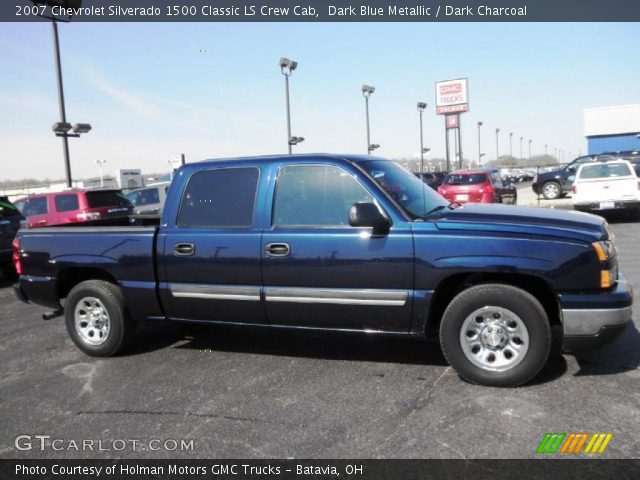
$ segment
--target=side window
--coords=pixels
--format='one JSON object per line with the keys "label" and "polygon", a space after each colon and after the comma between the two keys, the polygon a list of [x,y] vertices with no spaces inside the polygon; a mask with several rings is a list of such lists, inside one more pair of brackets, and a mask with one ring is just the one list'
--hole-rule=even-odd
{"label": "side window", "polygon": [[79,208],[78,198],[77,194],[65,194],[61,195],[56,195],[55,200],[56,211],[61,212],[71,211],[76,210]]}
{"label": "side window", "polygon": [[498,187],[502,187],[503,185],[501,177],[499,173],[497,172],[492,172],[491,175],[493,182],[494,186]]}
{"label": "side window", "polygon": [[149,189],[141,190],[139,200],[139,205],[155,204],[160,202],[159,197],[158,188],[153,188]]}
{"label": "side window", "polygon": [[37,197],[35,198],[28,199],[28,202],[26,208],[25,216],[43,215],[48,213],[47,202],[47,197]]}
{"label": "side window", "polygon": [[276,226],[349,226],[349,211],[353,204],[359,202],[373,202],[373,197],[354,179],[352,175],[338,167],[327,165],[289,165],[282,168],[279,173],[275,197],[272,223]]}
{"label": "side window", "polygon": [[244,228],[251,227],[253,223],[255,201],[260,169],[253,167],[246,168],[226,168],[198,171],[191,176],[183,196],[177,222],[178,226],[223,228]]}

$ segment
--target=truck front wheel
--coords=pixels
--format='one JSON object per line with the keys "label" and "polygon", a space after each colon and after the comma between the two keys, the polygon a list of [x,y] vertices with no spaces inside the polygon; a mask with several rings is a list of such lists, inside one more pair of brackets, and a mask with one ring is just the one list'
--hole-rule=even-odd
{"label": "truck front wheel", "polygon": [[103,280],[89,280],[80,283],[73,288],[67,297],[64,309],[67,329],[71,338],[78,347],[85,353],[92,356],[105,357],[112,356],[123,350],[135,335],[135,323],[126,312],[124,299],[120,290],[117,286]]}
{"label": "truck front wheel", "polygon": [[500,284],[483,284],[468,288],[456,296],[445,310],[440,327],[440,342],[445,357],[460,376],[470,382],[489,386],[514,387],[527,382],[537,375],[547,361],[551,345],[551,332],[547,314],[538,300],[526,291],[512,286]]}

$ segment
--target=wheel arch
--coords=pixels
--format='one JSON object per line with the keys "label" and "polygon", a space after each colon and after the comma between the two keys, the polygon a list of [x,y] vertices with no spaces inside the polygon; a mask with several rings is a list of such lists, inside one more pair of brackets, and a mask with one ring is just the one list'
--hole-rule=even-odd
{"label": "wheel arch", "polygon": [[520,288],[534,296],[542,305],[552,326],[560,324],[560,306],[554,290],[545,279],[530,274],[487,272],[470,272],[455,274],[445,278],[439,283],[434,292],[427,314],[425,333],[428,337],[438,333],[443,314],[450,302],[461,292],[473,286],[488,283],[509,285]]}

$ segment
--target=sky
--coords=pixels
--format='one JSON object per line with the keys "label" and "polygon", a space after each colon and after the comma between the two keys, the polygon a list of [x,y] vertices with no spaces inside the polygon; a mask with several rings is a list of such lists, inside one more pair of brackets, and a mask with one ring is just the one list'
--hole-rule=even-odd
{"label": "sky", "polygon": [[[95,177],[98,173],[97,160],[106,160],[105,173],[114,175],[116,168],[140,168],[145,172],[167,172],[173,156],[184,152],[188,161],[235,156],[286,153],[285,83],[277,62],[282,55],[300,62],[290,81],[293,135],[306,137],[294,152],[366,153],[365,106],[360,89],[363,83],[377,87],[370,100],[371,142],[382,145],[375,154],[391,158],[419,156],[419,120],[416,101],[429,103],[424,115],[424,142],[432,158],[445,156],[444,118],[434,113],[434,81],[468,77],[470,111],[461,117],[464,158],[478,158],[477,122],[482,120],[481,137],[484,159],[496,158],[495,128],[499,128],[499,154],[509,153],[508,132],[513,132],[513,154],[519,157],[519,138],[524,136],[524,155],[532,138],[532,155],[563,148],[567,161],[587,149],[582,127],[584,108],[640,103],[639,25],[635,23],[257,23],[72,23],[59,25],[67,114],[69,123],[90,123],[94,130],[78,139],[69,139],[73,178]],[[51,125],[59,119],[51,25],[44,23],[0,23],[0,150],[2,154],[0,179],[64,178],[63,142],[52,133]]]}

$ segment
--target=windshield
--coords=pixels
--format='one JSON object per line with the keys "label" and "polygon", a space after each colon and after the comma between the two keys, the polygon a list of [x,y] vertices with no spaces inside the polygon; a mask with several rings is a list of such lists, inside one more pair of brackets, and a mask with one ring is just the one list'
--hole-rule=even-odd
{"label": "windshield", "polygon": [[425,217],[427,213],[439,207],[445,207],[450,204],[430,187],[417,177],[404,169],[398,164],[392,161],[378,160],[365,161],[360,164],[367,172],[411,217],[418,218]]}

